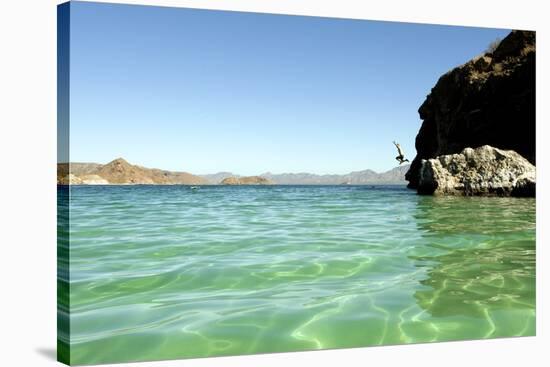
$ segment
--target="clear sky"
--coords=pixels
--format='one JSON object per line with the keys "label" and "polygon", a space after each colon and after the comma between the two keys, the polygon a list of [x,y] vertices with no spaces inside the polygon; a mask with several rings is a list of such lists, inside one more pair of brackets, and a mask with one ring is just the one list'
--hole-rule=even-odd
{"label": "clear sky", "polygon": [[202,10],[161,7],[73,2],[71,6],[71,97],[71,161],[104,163],[121,156],[134,164],[171,170],[182,170],[197,174],[227,171],[244,175],[291,172],[342,173],[370,168],[380,172],[396,167],[394,139],[401,143],[409,160],[415,156],[414,141],[421,124],[417,110],[437,80],[443,73],[481,53],[493,39],[506,37],[510,30],[445,26]]}

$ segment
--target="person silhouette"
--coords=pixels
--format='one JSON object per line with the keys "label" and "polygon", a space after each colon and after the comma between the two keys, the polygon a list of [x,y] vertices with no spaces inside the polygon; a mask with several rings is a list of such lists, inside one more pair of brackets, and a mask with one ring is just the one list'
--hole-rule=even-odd
{"label": "person silhouette", "polygon": [[395,159],[399,162],[400,165],[404,163],[405,162],[409,162],[409,160],[404,158],[404,154],[402,149],[399,143],[393,141],[393,143],[396,147],[398,151],[398,155]]}

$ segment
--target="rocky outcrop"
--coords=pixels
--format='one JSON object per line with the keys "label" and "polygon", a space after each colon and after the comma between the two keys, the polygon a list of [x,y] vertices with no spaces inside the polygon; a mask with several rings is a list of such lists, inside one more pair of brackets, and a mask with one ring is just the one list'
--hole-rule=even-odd
{"label": "rocky outcrop", "polygon": [[416,139],[417,156],[413,161],[406,177],[411,188],[418,188],[421,168],[423,160],[460,152],[467,147],[474,148],[487,145],[506,150],[514,150],[535,165],[535,32],[523,31],[512,31],[498,46],[493,52],[486,53],[450,71],[442,76],[419,109],[419,113],[423,122]]}
{"label": "rocky outcrop", "polygon": [[223,185],[269,185],[274,184],[273,182],[263,177],[259,176],[249,176],[245,177],[229,177],[222,180],[221,183]]}
{"label": "rocky outcrop", "polygon": [[536,180],[535,166],[516,152],[509,150],[502,150],[486,145],[475,149],[465,148],[460,154],[443,155],[436,158],[422,161],[419,175],[418,192],[422,194],[451,195],[458,195],[473,196],[477,195],[492,196],[535,196]]}

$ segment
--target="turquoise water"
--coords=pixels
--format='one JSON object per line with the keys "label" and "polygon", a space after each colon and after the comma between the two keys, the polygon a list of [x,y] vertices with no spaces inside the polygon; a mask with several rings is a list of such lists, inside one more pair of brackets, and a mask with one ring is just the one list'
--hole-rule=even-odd
{"label": "turquoise water", "polygon": [[71,361],[79,364],[213,356],[517,336],[535,335],[535,200],[503,198],[443,198],[419,196],[403,187],[319,186],[206,186],[194,191],[184,186],[75,186],[71,188],[70,215],[70,261]]}

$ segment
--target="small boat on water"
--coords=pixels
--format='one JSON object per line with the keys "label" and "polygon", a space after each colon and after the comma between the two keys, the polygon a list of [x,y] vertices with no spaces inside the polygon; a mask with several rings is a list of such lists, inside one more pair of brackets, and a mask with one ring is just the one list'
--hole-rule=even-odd
{"label": "small boat on water", "polygon": [[196,190],[200,188],[200,186],[191,186],[190,189],[192,190]]}

